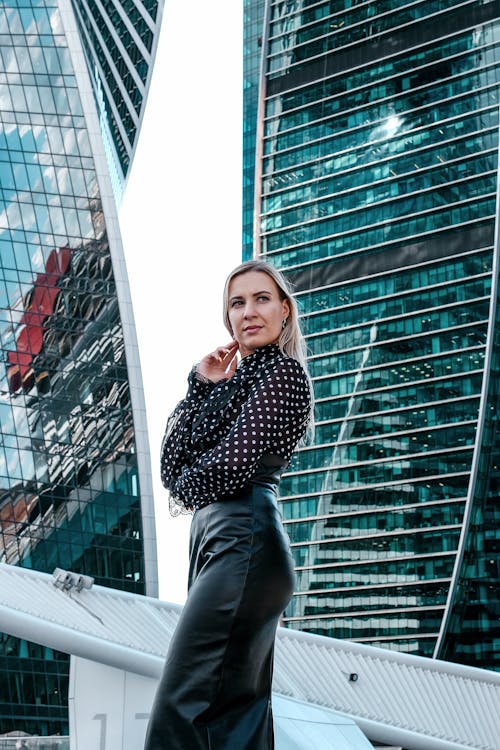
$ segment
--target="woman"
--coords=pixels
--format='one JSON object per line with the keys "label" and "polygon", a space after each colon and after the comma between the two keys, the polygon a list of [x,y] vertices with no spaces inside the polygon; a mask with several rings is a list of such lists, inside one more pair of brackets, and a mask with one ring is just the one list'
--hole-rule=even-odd
{"label": "woman", "polygon": [[162,447],[161,469],[163,485],[169,490],[172,512],[194,512],[190,540],[189,594],[171,644],[155,700],[146,738],[146,750],[270,750],[274,747],[271,706],[271,688],[274,640],[278,619],[291,598],[293,587],[293,565],[276,500],[280,475],[311,421],[311,385],[305,368],[304,345],[298,322],[297,307],[283,276],[271,266],[261,261],[249,261],[236,268],[227,279],[224,294],[224,323],[234,340],[204,357],[190,372],[188,393],[170,417]]}

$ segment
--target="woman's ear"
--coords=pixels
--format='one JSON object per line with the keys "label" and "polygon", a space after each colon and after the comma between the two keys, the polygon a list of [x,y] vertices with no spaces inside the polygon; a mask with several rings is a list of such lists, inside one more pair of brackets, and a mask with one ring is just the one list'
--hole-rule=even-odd
{"label": "woman's ear", "polygon": [[286,319],[289,317],[290,311],[290,307],[289,303],[287,299],[282,300],[282,306],[283,318]]}

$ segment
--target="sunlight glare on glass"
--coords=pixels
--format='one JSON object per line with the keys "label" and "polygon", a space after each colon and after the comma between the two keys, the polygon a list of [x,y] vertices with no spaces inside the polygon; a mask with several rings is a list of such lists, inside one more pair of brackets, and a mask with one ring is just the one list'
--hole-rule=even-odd
{"label": "sunlight glare on glass", "polygon": [[384,124],[384,129],[387,135],[387,136],[391,136],[396,133],[402,124],[402,120],[397,116],[390,116]]}

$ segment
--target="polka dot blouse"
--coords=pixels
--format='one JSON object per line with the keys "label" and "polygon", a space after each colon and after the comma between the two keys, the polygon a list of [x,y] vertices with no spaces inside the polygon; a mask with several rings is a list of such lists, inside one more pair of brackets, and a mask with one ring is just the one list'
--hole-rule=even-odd
{"label": "polka dot blouse", "polygon": [[188,392],[169,418],[161,450],[161,480],[170,493],[172,515],[194,511],[213,502],[229,498],[250,483],[263,457],[270,454],[280,457],[285,465],[289,463],[293,451],[306,430],[311,409],[311,396],[307,377],[300,363],[282,353],[277,345],[271,344],[258,349],[242,359],[233,377],[218,383],[204,382],[198,379],[194,367],[188,378]]}

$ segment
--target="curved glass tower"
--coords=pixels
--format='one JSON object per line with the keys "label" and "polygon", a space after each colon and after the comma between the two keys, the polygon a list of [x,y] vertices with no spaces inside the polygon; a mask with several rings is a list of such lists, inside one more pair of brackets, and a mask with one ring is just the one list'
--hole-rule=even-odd
{"label": "curved glass tower", "polygon": [[285,620],[292,627],[499,670],[500,666],[500,504],[498,478],[500,437],[497,433],[499,373],[498,307],[498,146],[500,62],[500,3],[478,1],[371,2],[286,0],[266,3],[258,120],[244,125],[256,131],[255,210],[258,226],[253,251],[281,268],[295,285],[306,331],[317,402],[315,442],[299,451],[282,484],[281,503],[295,558],[298,586]]}
{"label": "curved glass tower", "polygon": [[[0,368],[0,561],[50,572],[59,567],[93,576],[97,583],[140,593],[157,594],[156,551],[148,443],[137,346],[113,189],[119,194],[126,176],[141,119],[161,12],[158,3],[78,2],[74,9],[67,0],[5,0],[0,10],[0,323],[2,362]],[[67,656],[0,634],[0,734],[19,730],[32,734],[67,734]]]}

